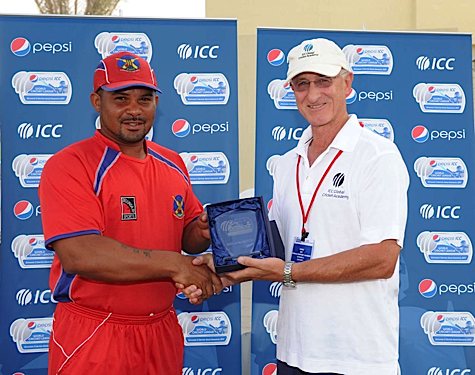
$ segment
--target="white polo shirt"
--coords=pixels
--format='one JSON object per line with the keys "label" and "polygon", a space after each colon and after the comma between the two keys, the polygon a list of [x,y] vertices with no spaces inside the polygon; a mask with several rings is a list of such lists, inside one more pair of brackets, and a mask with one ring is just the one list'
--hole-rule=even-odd
{"label": "white polo shirt", "polygon": [[[352,115],[325,152],[324,151],[310,167],[307,156],[308,145],[312,136],[310,125],[304,132],[296,148],[271,161],[269,167],[274,179],[273,202],[269,217],[276,220],[286,248],[286,259],[290,260],[294,239],[300,235],[303,221],[298,199],[296,184],[297,157],[301,154],[299,182],[303,204],[306,211],[316,187],[325,171],[340,149],[343,153],[335,162],[322,183],[310,212],[306,228],[309,233],[308,240],[315,242],[312,258],[323,257],[366,244],[378,243],[386,239],[395,239],[402,248],[407,212],[407,192],[409,181],[407,169],[395,144],[371,131],[360,126],[356,117]],[[398,365],[399,312],[398,306],[399,266],[390,279],[345,283],[298,283],[296,288],[283,288],[280,301],[277,335],[277,359],[308,372],[334,372],[349,375],[397,375]]]}

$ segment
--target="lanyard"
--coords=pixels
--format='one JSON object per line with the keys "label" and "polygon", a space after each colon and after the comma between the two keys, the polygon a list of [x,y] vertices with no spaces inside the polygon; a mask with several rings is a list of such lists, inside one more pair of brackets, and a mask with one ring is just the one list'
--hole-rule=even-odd
{"label": "lanyard", "polygon": [[299,178],[299,168],[301,157],[300,155],[298,156],[296,172],[296,181],[298,197],[302,216],[302,236],[301,240],[304,241],[310,233],[306,231],[305,226],[309,216],[309,214],[314,202],[318,191],[323,181],[335,162],[340,156],[344,152],[340,149],[328,166],[316,187],[312,197],[306,213],[305,212],[301,196]]}

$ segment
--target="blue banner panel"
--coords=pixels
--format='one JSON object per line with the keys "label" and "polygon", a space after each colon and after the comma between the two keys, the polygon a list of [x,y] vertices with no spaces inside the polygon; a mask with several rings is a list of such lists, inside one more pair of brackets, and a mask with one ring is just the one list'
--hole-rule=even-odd
{"label": "blue banner panel", "polygon": [[[92,85],[92,75],[100,59],[120,50],[134,52],[150,62],[156,73],[161,91],[156,122],[147,137],[180,153],[188,169],[194,189],[203,204],[238,198],[238,180],[237,36],[235,20],[195,20],[106,18],[95,17],[0,16],[0,81],[4,91],[0,121],[2,136],[2,237],[0,261],[0,374],[46,374],[48,341],[51,333],[52,313],[55,306],[48,284],[49,267],[52,261],[52,252],[45,249],[37,189],[44,163],[50,156],[70,143],[91,136],[100,123],[89,101]],[[241,374],[240,288],[235,286],[200,306],[191,306],[181,295],[177,295],[176,306],[185,337],[185,360],[183,374]]]}
{"label": "blue banner panel", "polygon": [[[293,92],[285,82],[287,69],[286,58],[291,48],[304,40],[321,37],[331,39],[343,49],[355,75],[352,92],[347,98],[348,111],[357,115],[362,125],[398,144],[410,174],[409,208],[405,242],[400,261],[400,365],[402,374],[440,375],[453,374],[468,374],[475,369],[475,281],[472,262],[475,212],[473,173],[474,147],[471,36],[462,34],[423,33],[361,32],[313,30],[259,29],[257,35],[257,84],[256,167],[256,195],[262,195],[271,205],[272,187],[271,167],[274,158],[295,147],[303,131],[308,125],[296,108]],[[258,282],[254,285],[251,374],[272,374],[275,369],[275,341],[280,285]],[[264,344],[263,337],[269,338]]]}

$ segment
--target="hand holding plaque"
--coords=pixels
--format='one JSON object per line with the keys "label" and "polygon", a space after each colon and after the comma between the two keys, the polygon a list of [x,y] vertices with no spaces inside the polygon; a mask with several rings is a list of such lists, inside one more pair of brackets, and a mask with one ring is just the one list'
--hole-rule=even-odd
{"label": "hand holding plaque", "polygon": [[250,256],[254,258],[277,257],[284,259],[284,252],[282,242],[278,234],[277,227],[269,222],[265,206],[262,197],[253,197],[212,204],[206,207],[210,229],[211,245],[216,273],[228,272],[245,268],[236,261],[239,256]]}

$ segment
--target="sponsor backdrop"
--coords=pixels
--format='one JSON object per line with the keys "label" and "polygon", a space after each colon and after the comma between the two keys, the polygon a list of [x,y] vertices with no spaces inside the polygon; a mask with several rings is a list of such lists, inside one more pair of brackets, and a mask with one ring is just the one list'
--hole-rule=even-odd
{"label": "sponsor backdrop", "polygon": [[[401,151],[411,177],[409,192],[409,212],[404,249],[401,254],[400,285],[400,364],[403,375],[450,375],[475,373],[475,323],[473,246],[475,213],[473,168],[474,158],[473,100],[472,95],[471,36],[459,34],[420,33],[356,32],[310,30],[258,29],[257,57],[257,119],[256,142],[260,150],[256,155],[256,195],[263,195],[268,203],[272,196],[272,178],[269,172],[273,159],[295,146],[307,123],[296,109],[294,96],[289,86],[285,84],[287,55],[291,48],[306,39],[325,37],[334,40],[344,51],[355,74],[354,89],[347,99],[349,112],[357,114],[364,126],[396,143]],[[275,369],[276,324],[281,283],[254,283],[251,366],[253,374],[273,374]]]}
{"label": "sponsor backdrop", "polygon": [[[156,123],[148,137],[179,152],[185,161],[195,191],[204,204],[238,198],[237,42],[236,35],[236,21],[222,20],[172,20],[83,17],[35,17],[1,16],[0,21],[1,85],[4,89],[0,119],[2,134],[2,238],[0,258],[0,374],[46,374],[48,343],[55,304],[48,287],[48,275],[53,253],[45,249],[41,225],[41,210],[37,194],[37,188],[44,164],[51,155],[68,144],[92,135],[100,123],[88,100],[92,85],[92,74],[100,59],[118,51],[131,51],[147,59],[155,70],[162,91]],[[176,300],[177,311],[184,333],[186,349],[183,375],[241,374],[240,287],[229,287],[219,296],[197,307],[191,305],[179,294]]]}

